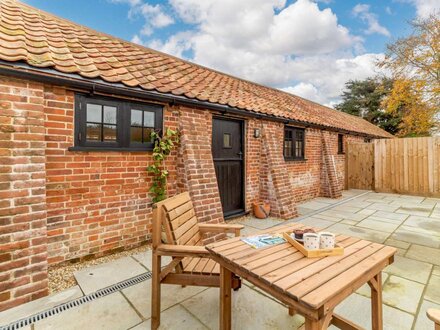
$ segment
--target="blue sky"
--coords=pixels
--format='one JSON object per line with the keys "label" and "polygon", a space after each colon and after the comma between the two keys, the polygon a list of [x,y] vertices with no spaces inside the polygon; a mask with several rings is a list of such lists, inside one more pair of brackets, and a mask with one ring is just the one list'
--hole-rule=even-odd
{"label": "blue sky", "polygon": [[375,65],[382,57],[388,43],[411,32],[407,22],[418,17],[425,17],[430,13],[440,9],[440,0],[393,0],[389,1],[371,0],[358,1],[344,0],[162,0],[25,0],[30,5],[106,33],[184,58],[206,66],[299,95],[330,106],[338,102],[345,82],[351,79],[361,79],[381,73]]}

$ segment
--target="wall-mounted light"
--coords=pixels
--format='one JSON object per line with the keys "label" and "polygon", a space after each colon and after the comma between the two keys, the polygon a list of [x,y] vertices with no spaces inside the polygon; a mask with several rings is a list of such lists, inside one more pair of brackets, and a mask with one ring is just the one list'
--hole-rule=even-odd
{"label": "wall-mounted light", "polygon": [[254,128],[254,138],[259,138],[260,136],[260,132],[261,134],[260,129],[256,128],[255,130]]}

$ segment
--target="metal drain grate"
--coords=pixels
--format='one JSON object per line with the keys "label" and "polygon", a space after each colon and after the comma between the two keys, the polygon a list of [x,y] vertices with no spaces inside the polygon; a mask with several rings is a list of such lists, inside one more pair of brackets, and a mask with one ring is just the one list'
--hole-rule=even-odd
{"label": "metal drain grate", "polygon": [[92,293],[54,307],[45,311],[38,313],[11,323],[8,325],[0,327],[0,330],[15,330],[24,327],[41,320],[50,316],[55,315],[99,298],[113,293],[126,288],[147,280],[151,278],[152,274],[151,272],[147,272],[105,288],[99,290]]}

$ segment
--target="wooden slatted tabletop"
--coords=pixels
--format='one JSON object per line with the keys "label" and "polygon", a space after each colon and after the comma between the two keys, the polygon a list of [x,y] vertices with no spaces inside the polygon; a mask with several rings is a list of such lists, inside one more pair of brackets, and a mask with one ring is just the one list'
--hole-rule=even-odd
{"label": "wooden slatted tabletop", "polygon": [[[395,248],[357,238],[337,234],[336,240],[344,249],[344,255],[318,258],[307,258],[299,251],[289,243],[258,249],[253,248],[238,238],[211,244],[206,247],[211,254],[213,259],[219,263],[226,277],[230,275],[228,272],[234,273],[249,281],[289,306],[297,312],[306,316],[306,329],[325,329],[330,323],[352,329],[358,328],[347,320],[333,314],[333,309],[348,296],[366,283],[371,284],[373,300],[380,300],[372,302],[373,314],[373,329],[381,329],[382,317],[381,310],[381,285],[380,276],[382,269],[393,262],[393,257],[396,252]],[[290,224],[270,229],[260,233],[279,233],[307,227],[300,224]],[[228,297],[222,297],[228,290],[227,286],[221,294],[221,301],[228,303]],[[230,314],[223,319],[223,327],[227,330]]]}

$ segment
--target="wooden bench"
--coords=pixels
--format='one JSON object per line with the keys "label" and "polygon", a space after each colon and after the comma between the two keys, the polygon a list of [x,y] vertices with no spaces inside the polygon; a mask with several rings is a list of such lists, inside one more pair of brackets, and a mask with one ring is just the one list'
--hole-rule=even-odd
{"label": "wooden bench", "polygon": [[[236,236],[240,236],[240,230],[245,226],[233,224],[203,224],[198,222],[189,193],[185,192],[155,204],[153,208],[153,227],[152,238],[153,242],[152,281],[152,308],[151,329],[157,329],[160,324],[160,306],[161,294],[160,287],[162,283],[171,284],[216,287],[220,287],[220,267],[211,257],[203,243],[203,233],[232,233]],[[237,290],[242,285],[239,277],[232,277],[231,282],[231,287]],[[161,256],[171,256],[172,260],[166,267],[161,267]]]}
{"label": "wooden bench", "polygon": [[427,313],[428,318],[434,322],[434,326],[435,330],[440,330],[440,310],[434,309],[429,309],[428,308]]}

